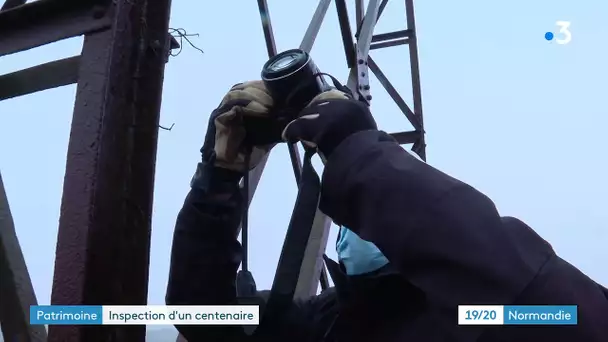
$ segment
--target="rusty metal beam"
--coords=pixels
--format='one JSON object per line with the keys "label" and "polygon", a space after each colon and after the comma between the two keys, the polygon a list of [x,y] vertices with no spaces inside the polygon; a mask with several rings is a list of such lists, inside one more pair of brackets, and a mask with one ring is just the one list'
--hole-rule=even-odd
{"label": "rusty metal beam", "polygon": [[0,11],[0,56],[11,54],[29,49],[64,39],[81,35],[110,27],[112,23],[112,13],[110,12],[112,0],[40,0],[10,9]]}
{"label": "rusty metal beam", "polygon": [[26,264],[20,246],[16,233],[7,197],[2,178],[0,174],[0,324],[2,328],[2,334],[4,341],[35,342],[46,342],[47,335],[44,326],[33,326],[29,324],[29,305],[38,305]]}
{"label": "rusty metal beam", "polygon": [[78,82],[78,74],[80,59],[80,55],[68,58],[54,61],[0,76],[0,101],[11,98],[71,84]]}
{"label": "rusty metal beam", "polygon": [[[159,119],[166,51],[169,46],[167,35],[171,0],[133,0],[129,1],[116,1],[112,29],[86,35],[82,53],[81,65],[69,145],[61,208],[51,304],[58,305],[145,305],[147,301],[152,206]],[[145,342],[145,326],[49,326],[49,342]]]}

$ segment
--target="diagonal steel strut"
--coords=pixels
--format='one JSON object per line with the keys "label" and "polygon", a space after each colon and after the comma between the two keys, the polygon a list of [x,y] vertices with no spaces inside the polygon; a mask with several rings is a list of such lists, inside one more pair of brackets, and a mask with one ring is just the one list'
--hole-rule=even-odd
{"label": "diagonal steel strut", "polygon": [[36,325],[30,325],[30,317],[29,313],[31,305],[37,305],[37,301],[28,271],[16,233],[7,197],[1,175],[0,176],[0,324],[2,328],[2,335],[5,341],[46,342],[47,334],[44,326]]}

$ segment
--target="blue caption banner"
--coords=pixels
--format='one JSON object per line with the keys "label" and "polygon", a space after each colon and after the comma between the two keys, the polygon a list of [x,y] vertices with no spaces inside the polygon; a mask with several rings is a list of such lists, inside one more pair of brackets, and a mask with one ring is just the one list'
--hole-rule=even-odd
{"label": "blue caption banner", "polygon": [[504,325],[577,325],[577,305],[563,305],[561,306],[504,306]]}
{"label": "blue caption banner", "polygon": [[103,313],[102,306],[30,306],[30,324],[35,325],[101,325],[103,321]]}

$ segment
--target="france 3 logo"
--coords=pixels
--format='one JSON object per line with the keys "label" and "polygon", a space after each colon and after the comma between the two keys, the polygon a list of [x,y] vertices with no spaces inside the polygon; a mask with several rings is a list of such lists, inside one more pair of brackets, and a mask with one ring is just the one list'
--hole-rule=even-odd
{"label": "france 3 logo", "polygon": [[550,31],[545,33],[545,39],[550,42],[554,41],[558,44],[563,45],[568,44],[572,39],[572,34],[570,30],[571,23],[567,21],[558,21],[554,24],[557,26],[557,33]]}

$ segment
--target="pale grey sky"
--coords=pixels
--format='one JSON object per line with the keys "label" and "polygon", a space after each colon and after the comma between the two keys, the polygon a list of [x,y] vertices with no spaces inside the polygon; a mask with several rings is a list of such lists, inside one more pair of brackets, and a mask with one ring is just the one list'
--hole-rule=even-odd
{"label": "pale grey sky", "polygon": [[[608,286],[608,228],[608,180],[608,138],[605,133],[608,122],[608,110],[605,103],[608,75],[607,25],[608,3],[602,0],[464,1],[417,1],[416,8],[425,119],[430,164],[478,188],[494,200],[502,214],[522,218],[551,243],[560,255],[600,282]],[[149,299],[151,304],[163,304],[173,226],[196,165],[209,114],[232,84],[257,77],[267,56],[255,1],[226,0],[198,2],[173,1],[171,25],[201,36],[192,40],[205,51],[203,55],[186,45],[183,52],[167,65],[161,124],[175,126],[171,132],[160,132],[154,209]],[[75,87],[70,86],[0,102],[0,166],[21,243],[40,304],[49,304],[61,192]],[[280,146],[273,152],[251,209],[251,268],[260,287],[270,286],[297,189],[285,146]],[[279,50],[297,47],[316,6],[316,0],[291,1],[268,0]],[[312,53],[319,67],[345,81],[347,72],[333,4]],[[0,59],[0,74],[79,53],[82,39],[72,39]],[[401,46],[372,52],[375,60],[411,104],[407,47]],[[410,128],[406,120],[374,79],[372,108],[381,128],[392,132]],[[403,1],[391,0],[375,31],[381,33],[404,28]],[[572,42],[565,46],[543,40],[546,31],[555,31],[556,20],[571,21]],[[334,230],[328,250],[333,257]]]}

